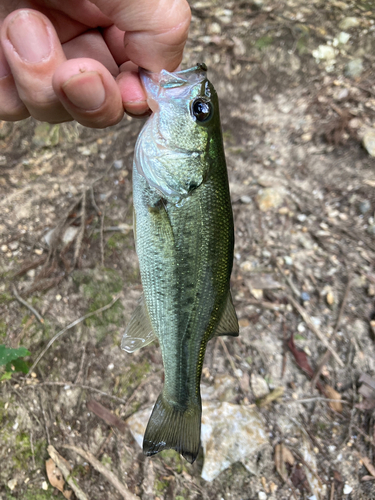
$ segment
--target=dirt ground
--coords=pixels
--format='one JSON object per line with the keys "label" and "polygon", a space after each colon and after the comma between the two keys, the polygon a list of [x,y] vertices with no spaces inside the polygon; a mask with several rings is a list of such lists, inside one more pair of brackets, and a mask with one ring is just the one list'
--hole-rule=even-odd
{"label": "dirt ground", "polygon": [[[0,499],[38,500],[64,497],[46,478],[49,443],[73,466],[72,475],[90,500],[123,499],[121,492],[84,458],[62,446],[70,444],[91,452],[106,471],[111,470],[130,492],[142,499],[375,499],[375,158],[375,145],[375,1],[231,1],[192,1],[193,20],[183,66],[205,62],[220,97],[222,121],[235,221],[236,242],[232,289],[240,324],[240,337],[209,342],[201,383],[214,399],[258,409],[269,440],[269,452],[259,457],[257,473],[250,473],[241,462],[234,463],[210,483],[201,478],[203,452],[192,466],[173,452],[164,452],[151,459],[144,457],[128,426],[109,416],[107,410],[124,421],[153,404],[162,386],[161,350],[154,343],[130,356],[119,349],[120,338],[142,291],[133,240],[131,170],[134,144],[142,123],[127,116],[119,125],[105,130],[88,130],[74,123],[53,126],[29,120],[14,124],[0,122],[0,345],[28,348],[29,377],[17,372],[0,384]],[[15,285],[19,295],[41,315],[43,323],[13,295]],[[50,339],[62,332],[34,367]],[[320,378],[310,383],[319,366]],[[333,353],[324,357],[328,342]],[[76,319],[78,324],[61,332]],[[219,383],[226,391],[215,390]]]}

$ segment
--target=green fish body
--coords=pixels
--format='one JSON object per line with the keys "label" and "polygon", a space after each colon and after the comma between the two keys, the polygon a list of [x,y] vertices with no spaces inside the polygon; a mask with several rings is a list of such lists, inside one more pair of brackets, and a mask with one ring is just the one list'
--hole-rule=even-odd
{"label": "green fish body", "polygon": [[166,448],[175,449],[192,463],[199,452],[201,417],[200,379],[207,342],[215,335],[238,335],[238,323],[230,292],[230,277],[232,268],[234,240],[233,219],[222,139],[217,94],[207,78],[205,66],[199,65],[193,69],[172,73],[163,70],[159,75],[142,71],[141,77],[153,113],[142,130],[136,145],[133,176],[134,220],[136,246],[144,293],[123,337],[122,348],[131,352],[157,338],[160,344],[165,372],[164,388],[155,405],[144,436],[143,450],[146,455],[152,455]]}

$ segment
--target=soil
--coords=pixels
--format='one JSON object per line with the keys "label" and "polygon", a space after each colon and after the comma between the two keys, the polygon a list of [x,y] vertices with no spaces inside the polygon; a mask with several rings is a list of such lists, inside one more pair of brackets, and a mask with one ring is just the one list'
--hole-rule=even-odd
{"label": "soil", "polygon": [[[136,412],[153,404],[162,386],[162,361],[159,347],[153,343],[130,356],[119,350],[120,338],[142,291],[133,240],[131,169],[135,141],[143,122],[125,116],[120,125],[102,130],[89,130],[75,123],[49,125],[29,119],[15,124],[0,122],[0,343],[15,348],[23,345],[32,353],[25,359],[30,368],[55,334],[76,320],[119,299],[103,312],[84,318],[56,339],[27,377],[19,372],[0,382],[0,499],[42,500],[64,497],[48,483],[45,464],[50,443],[73,465],[73,475],[89,499],[122,498],[118,490],[82,458],[61,446],[68,443],[90,451],[141,499],[310,499],[375,499],[375,220],[375,160],[363,145],[363,137],[375,128],[375,3],[371,1],[233,1],[192,1],[193,20],[183,67],[205,62],[220,98],[222,122],[234,214],[236,241],[232,291],[241,328],[239,337],[209,342],[201,384],[209,387],[228,376],[232,383],[221,398],[231,403],[258,406],[273,449],[256,474],[251,474],[240,462],[234,463],[212,482],[202,480],[203,452],[192,466],[173,452],[163,452],[151,459],[145,458],[127,426],[110,426],[86,407],[93,398],[124,421]],[[43,323],[14,297],[14,285],[19,295],[40,313]],[[310,381],[321,363],[320,387]],[[322,359],[326,349],[328,341],[336,354]],[[360,69],[356,72],[347,64],[354,60]],[[317,56],[329,51],[331,59]]]}

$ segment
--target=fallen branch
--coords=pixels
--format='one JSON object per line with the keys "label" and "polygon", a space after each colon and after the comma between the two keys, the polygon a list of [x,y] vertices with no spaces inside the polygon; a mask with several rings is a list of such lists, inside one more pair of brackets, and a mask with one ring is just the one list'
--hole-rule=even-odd
{"label": "fallen branch", "polygon": [[301,316],[307,325],[310,330],[316,335],[330,352],[341,367],[344,367],[344,364],[335,350],[330,344],[323,334],[318,330],[311,320],[308,314],[302,306],[291,296],[287,295],[286,297],[290,303],[296,310]]}
{"label": "fallen branch", "polygon": [[78,500],[88,500],[88,498],[78,485],[77,480],[71,476],[71,472],[68,467],[66,461],[56,450],[52,445],[49,445],[47,449],[48,452],[53,461],[60,470],[68,484],[74,492]]}
{"label": "fallen branch", "polygon": [[140,500],[139,497],[130,492],[124,484],[120,482],[117,476],[105,466],[90,452],[86,451],[81,448],[75,446],[69,445],[62,445],[63,448],[73,451],[82,457],[88,462],[100,473],[111,483],[122,496],[126,500]]}
{"label": "fallen branch", "polygon": [[20,297],[15,286],[13,288],[13,294],[16,300],[30,310],[37,320],[42,324],[44,324],[44,320],[42,316],[36,311],[34,307],[29,304],[25,300]]}
{"label": "fallen branch", "polygon": [[44,350],[40,354],[29,370],[29,371],[25,378],[28,378],[33,371],[40,360],[55,341],[67,331],[72,328],[78,324],[91,317],[107,310],[118,300],[120,295],[119,294],[108,304],[98,309],[79,318],[71,323],[56,334],[48,343]]}
{"label": "fallen branch", "polygon": [[[339,328],[346,305],[351,285],[351,278],[352,277],[348,276],[347,284],[344,295],[339,312],[333,333],[331,338],[335,338]],[[314,387],[321,373],[324,366],[329,360],[331,352],[328,348],[320,362],[317,370],[312,379],[311,383],[311,387]]]}

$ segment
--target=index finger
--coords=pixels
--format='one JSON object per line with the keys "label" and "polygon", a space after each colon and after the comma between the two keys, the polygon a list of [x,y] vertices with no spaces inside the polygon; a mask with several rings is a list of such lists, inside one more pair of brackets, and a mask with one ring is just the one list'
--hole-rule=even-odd
{"label": "index finger", "polygon": [[120,30],[125,31],[124,41],[126,57],[137,65],[154,72],[159,72],[162,68],[173,72],[181,62],[184,47],[187,37],[191,16],[190,7],[186,0],[90,0],[106,15],[107,15]]}

